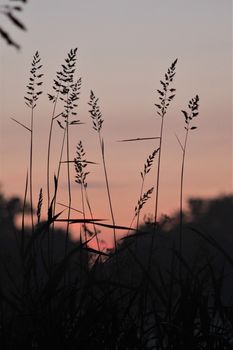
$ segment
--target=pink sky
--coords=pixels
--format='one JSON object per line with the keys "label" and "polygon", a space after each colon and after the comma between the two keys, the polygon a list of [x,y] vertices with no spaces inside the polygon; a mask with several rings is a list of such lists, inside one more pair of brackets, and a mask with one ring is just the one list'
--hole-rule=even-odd
{"label": "pink sky", "polygon": [[[1,42],[1,89],[0,93],[1,105],[1,166],[0,181],[5,195],[23,195],[28,158],[29,136],[25,130],[10,120],[11,116],[25,124],[29,124],[29,111],[23,101],[33,54],[38,50],[42,59],[44,76],[43,94],[40,99],[35,114],[34,193],[38,194],[41,186],[46,194],[46,154],[50,119],[52,107],[46,95],[52,91],[53,79],[70,48],[78,47],[78,74],[83,80],[78,116],[85,124],[71,129],[71,158],[75,157],[75,148],[78,141],[82,140],[89,160],[101,163],[97,136],[93,129],[87,105],[91,88],[99,98],[104,119],[103,134],[105,140],[106,158],[117,224],[129,225],[137,202],[140,188],[140,172],[147,157],[159,145],[155,140],[135,143],[118,143],[117,140],[127,138],[157,136],[159,132],[160,120],[153,105],[159,100],[155,89],[160,88],[160,80],[173,60],[178,57],[177,73],[174,82],[176,97],[168,111],[165,122],[164,145],[162,159],[159,213],[171,213],[178,207],[181,152],[175,133],[183,140],[184,135],[183,120],[180,110],[187,108],[188,100],[198,93],[200,97],[200,114],[195,122],[199,128],[190,135],[185,174],[185,198],[192,196],[206,197],[232,192],[232,18],[231,1],[203,0],[194,1],[180,0],[170,1],[158,0],[78,1],[41,0],[28,2],[20,16],[29,30],[25,33],[16,30],[3,20],[4,25],[22,46],[20,53]],[[99,165],[90,167],[91,172],[88,178],[90,196],[95,216],[110,219],[102,169]],[[56,134],[53,140],[53,152],[52,171],[56,169],[57,151],[62,131],[56,126]],[[73,206],[80,209],[80,194],[78,185],[73,182]],[[146,183],[146,189],[154,185],[156,170],[154,166]],[[154,199],[146,204],[143,214],[153,213]],[[66,202],[66,181],[64,177],[60,200]]]}

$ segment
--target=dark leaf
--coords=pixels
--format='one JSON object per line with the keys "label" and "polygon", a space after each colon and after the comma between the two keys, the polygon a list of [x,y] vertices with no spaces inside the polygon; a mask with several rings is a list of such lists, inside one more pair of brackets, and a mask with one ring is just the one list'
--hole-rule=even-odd
{"label": "dark leaf", "polygon": [[55,96],[51,95],[52,94],[47,94],[49,98],[49,100],[54,100]]}
{"label": "dark leaf", "polygon": [[5,32],[0,26],[0,36],[6,41],[8,45],[12,45],[13,46],[17,49],[19,50],[20,48],[20,46],[15,42],[11,38],[7,32]]}
{"label": "dark leaf", "polygon": [[60,127],[60,128],[64,129],[64,128],[59,120],[57,120],[57,122]]}
{"label": "dark leaf", "polygon": [[181,112],[184,114],[185,118],[188,118],[188,113],[186,111],[182,110]]}
{"label": "dark leaf", "polygon": [[175,96],[176,95],[171,95],[170,97],[169,95],[169,100],[172,100]]}
{"label": "dark leaf", "polygon": [[144,138],[140,138],[128,139],[120,140],[117,142],[122,142],[137,141],[149,140],[156,139],[160,139],[160,137],[146,137]]}
{"label": "dark leaf", "polygon": [[25,125],[13,118],[11,118],[11,119],[26,129],[31,132],[31,129],[25,126]]}
{"label": "dark leaf", "polygon": [[30,102],[32,102],[32,100],[30,98],[26,97],[24,97],[24,99]]}
{"label": "dark leaf", "polygon": [[40,190],[38,202],[37,207],[37,213],[38,223],[39,225],[41,215],[41,211],[43,199],[43,195],[42,188]]}
{"label": "dark leaf", "polygon": [[22,11],[22,8],[19,6],[15,6],[11,8],[14,10],[17,11]]}
{"label": "dark leaf", "polygon": [[164,96],[164,92],[160,91],[162,90],[157,90],[158,93],[162,96]]}
{"label": "dark leaf", "polygon": [[[88,223],[86,224],[91,223],[89,224],[94,223],[97,225],[97,222],[105,220],[103,219],[59,219],[55,221],[60,222],[70,222],[71,224],[82,223]],[[112,225],[104,225],[107,227],[112,227]]]}
{"label": "dark leaf", "polygon": [[76,125],[85,124],[83,123],[79,120],[73,120],[75,121],[71,121],[70,124],[71,125]]}
{"label": "dark leaf", "polygon": [[[97,222],[95,221],[97,220],[92,221],[96,224],[95,225],[104,227],[108,228],[112,228],[122,230],[130,230],[135,231],[135,229],[131,228],[132,227],[122,226],[117,225],[105,224]],[[98,221],[100,221],[99,219]]]}
{"label": "dark leaf", "polygon": [[92,253],[105,256],[109,257],[110,255],[104,252],[96,250],[92,248],[88,247],[83,247],[83,249],[89,251],[91,253]]}
{"label": "dark leaf", "polygon": [[7,12],[6,14],[11,21],[19,28],[22,30],[26,30],[26,27],[16,18],[15,18],[11,12]]}

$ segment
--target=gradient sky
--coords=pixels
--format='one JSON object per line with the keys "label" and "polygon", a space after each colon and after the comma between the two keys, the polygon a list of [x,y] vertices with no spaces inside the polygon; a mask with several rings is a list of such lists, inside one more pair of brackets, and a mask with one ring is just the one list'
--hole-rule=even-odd
{"label": "gradient sky", "polygon": [[[23,98],[25,94],[33,54],[38,50],[42,59],[44,77],[43,94],[40,99],[35,114],[34,194],[38,194],[41,186],[46,192],[46,154],[49,126],[52,107],[46,94],[51,93],[53,80],[70,48],[78,47],[78,74],[83,80],[78,116],[86,125],[74,127],[71,131],[71,157],[75,157],[75,148],[78,141],[82,139],[89,161],[101,162],[97,136],[92,127],[87,104],[91,88],[99,98],[104,118],[103,135],[105,140],[106,158],[117,224],[129,226],[140,191],[140,172],[147,157],[159,143],[154,141],[132,143],[117,143],[119,139],[159,135],[160,122],[153,104],[159,100],[155,89],[160,88],[160,80],[173,60],[178,56],[177,73],[173,84],[178,91],[166,117],[162,159],[159,213],[171,214],[178,207],[181,152],[175,133],[183,140],[184,135],[182,109],[186,109],[189,100],[198,93],[200,97],[200,114],[196,120],[197,129],[190,136],[188,145],[184,187],[185,199],[194,196],[207,197],[232,192],[232,2],[228,0],[115,0],[65,0],[36,1],[30,0],[19,16],[29,30],[24,33],[16,29],[3,18],[3,25],[22,46],[20,53],[1,41],[1,94],[1,168],[0,181],[5,195],[23,195],[26,171],[28,166],[29,136],[25,130],[12,121],[10,116],[28,125],[30,115]],[[96,217],[110,218],[104,184],[102,167],[91,166],[88,180],[91,202]],[[56,134],[53,140],[53,159],[51,168],[56,170],[57,153],[61,139],[61,129],[56,126]],[[80,194],[78,186],[73,182],[73,206],[80,209]],[[66,177],[61,182],[60,200],[66,203]],[[146,189],[154,185],[156,172],[154,167],[146,183]],[[153,213],[154,199],[145,205],[144,214]]]}

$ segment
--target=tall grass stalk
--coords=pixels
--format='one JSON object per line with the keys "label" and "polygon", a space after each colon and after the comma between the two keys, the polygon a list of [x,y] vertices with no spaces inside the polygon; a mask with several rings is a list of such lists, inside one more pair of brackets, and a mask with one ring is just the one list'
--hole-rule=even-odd
{"label": "tall grass stalk", "polygon": [[[87,164],[90,163],[85,158],[85,152],[83,146],[82,141],[80,141],[77,146],[76,153],[76,157],[74,160],[75,169],[76,173],[75,180],[76,183],[80,184],[81,190],[82,205],[82,209],[84,221],[85,221],[86,217],[85,212],[85,202],[86,201],[87,206],[92,220],[94,221],[94,218],[89,199],[87,189],[87,183],[86,179],[89,172],[86,171]],[[100,251],[100,246],[98,238],[98,233],[95,224],[93,223],[94,234],[96,238],[96,242],[98,250]],[[87,229],[85,224],[84,225],[85,239],[87,242]],[[84,194],[85,196],[85,200],[84,202]]]}
{"label": "tall grass stalk", "polygon": [[[53,89],[55,90],[55,95],[48,94],[49,98],[54,104],[52,118],[50,127],[48,148],[47,169],[48,200],[50,198],[49,183],[49,175],[50,153],[51,138],[52,132],[53,122],[56,118],[58,125],[63,129],[63,135],[56,179],[59,183],[60,172],[64,148],[66,141],[66,155],[67,177],[68,201],[67,209],[68,209],[66,233],[65,256],[67,253],[67,248],[69,231],[71,207],[72,203],[71,184],[70,170],[69,127],[71,125],[81,124],[79,120],[70,120],[70,117],[76,115],[75,109],[77,106],[76,102],[79,98],[81,83],[81,77],[74,83],[74,75],[76,68],[77,52],[77,48],[70,50],[60,71],[56,72],[56,78],[54,81]],[[64,111],[56,116],[55,115],[55,111],[58,98],[64,103]],[[57,192],[55,195],[53,206],[53,214],[55,214]],[[62,116],[62,120],[57,119],[60,115]]]}
{"label": "tall grass stalk", "polygon": [[66,251],[67,249],[69,234],[70,217],[72,201],[71,188],[70,168],[70,161],[69,156],[70,152],[69,147],[69,113],[67,113],[66,120],[66,151],[67,169],[67,177],[68,195],[68,212],[67,219],[66,238]]}
{"label": "tall grass stalk", "polygon": [[[56,78],[54,79],[54,83],[52,87],[55,94],[48,94],[49,99],[53,104],[53,108],[50,125],[48,142],[47,159],[47,187],[48,205],[49,208],[50,204],[50,160],[51,148],[52,134],[54,123],[55,118],[59,126],[64,130],[63,123],[57,119],[60,116],[65,117],[65,105],[62,112],[56,115],[56,110],[59,99],[66,105],[68,98],[68,96],[66,100],[60,96],[69,94],[69,84],[72,84],[73,80],[73,75],[75,71],[76,57],[77,49],[71,49],[68,54],[65,60],[64,64],[61,65],[61,70],[56,72]],[[64,141],[64,135],[63,137],[61,149],[63,155]],[[59,166],[60,166],[62,158],[60,155]],[[68,133],[65,129],[64,134]],[[57,173],[57,178],[59,181],[59,177]],[[60,168],[59,169],[59,175],[60,173]],[[65,123],[65,127],[67,126]]]}
{"label": "tall grass stalk", "polygon": [[101,152],[102,162],[103,167],[104,171],[105,182],[107,191],[108,200],[110,211],[112,222],[113,229],[114,243],[115,251],[117,251],[117,242],[115,226],[116,226],[115,221],[113,209],[111,196],[109,182],[107,172],[105,157],[104,141],[101,135],[101,131],[103,122],[104,121],[98,103],[98,98],[96,98],[93,92],[94,91],[91,91],[90,96],[90,101],[88,104],[92,107],[89,111],[93,122],[93,128],[98,134],[99,144]]}
{"label": "tall grass stalk", "polygon": [[[151,240],[148,257],[147,266],[148,273],[149,275],[152,267],[152,258],[154,246],[155,235],[157,227],[158,210],[159,200],[160,179],[161,165],[161,158],[163,142],[164,125],[164,121],[170,102],[174,99],[175,95],[174,93],[176,90],[175,88],[171,88],[170,85],[173,81],[173,79],[176,73],[175,68],[176,70],[177,59],[175,59],[165,74],[164,80],[159,81],[162,87],[162,90],[157,89],[158,95],[159,93],[159,98],[160,102],[155,104],[157,111],[158,116],[161,118],[160,130],[159,141],[159,149],[157,169],[155,188],[155,198],[154,221],[154,232],[151,236]],[[150,289],[147,281],[145,289],[145,307],[147,307]]]}
{"label": "tall grass stalk", "polygon": [[29,185],[30,201],[31,219],[32,234],[34,231],[34,222],[33,203],[33,127],[34,119],[33,106],[31,109],[31,120],[30,127],[31,131],[30,142],[30,146],[29,165]]}
{"label": "tall grass stalk", "polygon": [[156,226],[158,214],[159,194],[160,176],[161,162],[161,158],[163,141],[164,119],[167,112],[167,108],[169,107],[170,102],[174,99],[175,95],[174,92],[177,90],[173,88],[170,88],[170,85],[173,81],[176,72],[175,71],[177,60],[177,58],[171,65],[166,74],[165,73],[165,77],[164,81],[161,80],[160,82],[162,86],[162,90],[156,90],[159,94],[159,98],[160,102],[156,104],[155,105],[157,109],[157,113],[161,119],[160,129],[159,146],[158,164],[157,169],[156,181],[155,190],[156,188],[155,195],[155,200],[154,221],[155,228]]}
{"label": "tall grass stalk", "polygon": [[42,93],[42,91],[37,89],[42,85],[42,81],[39,79],[44,75],[39,72],[42,67],[40,63],[41,59],[37,50],[32,61],[30,73],[29,84],[28,82],[26,96],[24,97],[26,105],[30,108],[30,143],[29,166],[29,186],[30,200],[31,220],[31,224],[32,232],[34,232],[34,222],[33,201],[33,148],[34,126],[34,110],[36,107],[36,102],[38,98]]}
{"label": "tall grass stalk", "polygon": [[73,74],[75,70],[73,69],[76,59],[76,55],[77,49],[74,49],[72,60],[75,62],[71,65],[71,69],[69,72],[69,83],[67,87],[67,97],[65,106],[65,111],[64,115],[66,127],[65,126],[66,136],[66,151],[67,173],[68,195],[68,214],[67,218],[66,239],[66,252],[67,248],[69,231],[71,207],[72,203],[71,185],[70,168],[70,152],[69,129],[69,125],[79,125],[81,121],[77,120],[70,120],[71,115],[75,115],[77,114],[74,110],[77,106],[76,102],[79,98],[81,83],[81,77],[75,82],[73,82]]}
{"label": "tall grass stalk", "polygon": [[[47,195],[48,209],[50,205],[50,158],[51,150],[52,134],[54,123],[55,118],[56,120],[56,116],[55,116],[58,99],[60,91],[58,89],[54,102],[53,109],[50,123],[49,134],[48,142],[47,159]],[[50,94],[49,96],[51,96]]]}
{"label": "tall grass stalk", "polygon": [[[60,91],[60,85],[59,88],[57,92],[56,97],[48,94],[49,98],[54,102],[53,109],[50,123],[49,134],[48,142],[47,157],[47,204],[48,210],[49,212],[50,204],[50,157],[51,151],[52,133],[54,124],[54,120],[62,114],[61,112],[58,116],[55,116],[58,99]],[[51,267],[53,263],[53,249],[54,231],[54,227],[55,223],[53,222],[51,231],[49,227],[49,230],[47,239],[48,245],[48,257],[49,271],[51,271]],[[55,199],[53,205],[52,211],[53,215],[55,214],[56,198],[56,192],[55,194]],[[65,142],[62,142],[62,151],[64,146],[63,143]],[[51,238],[50,236],[51,233]]]}
{"label": "tall grass stalk", "polygon": [[25,241],[25,214],[27,198],[28,184],[28,170],[26,176],[25,188],[23,202],[22,214],[22,218],[21,233],[22,233],[21,238],[21,256],[24,263],[24,261],[23,256],[24,258]]}
{"label": "tall grass stalk", "polygon": [[[53,88],[56,92],[56,95],[54,95],[48,94],[49,100],[53,102],[53,106],[49,130],[48,144],[47,153],[47,206],[49,212],[50,204],[50,158],[51,152],[52,134],[53,130],[54,122],[58,117],[62,115],[62,112],[57,115],[56,116],[56,111],[59,97],[60,93],[61,83],[59,75],[59,72],[57,72],[57,80],[54,80],[54,83]],[[53,222],[51,231],[49,228],[48,237],[48,259],[49,265],[50,267],[53,263],[53,249],[54,231],[54,227],[55,223]],[[53,205],[53,210],[52,208],[53,215],[55,214],[56,198],[56,192],[55,195],[55,199]],[[51,238],[50,236],[51,233]]]}
{"label": "tall grass stalk", "polygon": [[[159,147],[158,149],[154,150],[148,157],[145,162],[143,171],[140,172],[141,178],[142,178],[141,187],[139,198],[139,199],[142,198],[144,189],[144,184],[146,175],[149,173],[153,164],[154,159],[156,155],[159,151]],[[141,208],[138,212],[137,218],[136,229],[137,231],[139,227],[140,214]]]}
{"label": "tall grass stalk", "polygon": [[[80,141],[77,146],[76,153],[77,157],[74,159],[75,171],[76,171],[75,182],[79,184],[81,189],[81,197],[82,209],[84,221],[86,220],[85,208],[84,193],[84,187],[86,184],[86,178],[89,173],[89,172],[84,171],[87,165],[87,161],[84,159],[85,155],[84,149],[81,141]],[[84,229],[85,241],[87,241],[87,233],[86,226],[84,223]]]}
{"label": "tall grass stalk", "polygon": [[[137,205],[135,206],[134,213],[133,217],[129,226],[128,229],[127,236],[132,228],[134,222],[136,218],[138,218],[139,215],[143,207],[146,203],[151,197],[151,193],[152,194],[154,189],[153,187],[148,190],[147,191],[143,193],[143,189],[141,186],[142,192],[141,190],[140,196],[137,202]],[[137,224],[138,226],[138,219],[137,221],[136,228],[136,232],[138,229]]]}
{"label": "tall grass stalk", "polygon": [[180,180],[180,206],[179,215],[180,219],[179,230],[179,251],[180,255],[182,255],[182,251],[183,229],[183,191],[184,179],[185,161],[187,145],[189,131],[197,129],[197,127],[191,125],[192,123],[193,118],[197,117],[199,113],[198,111],[199,105],[199,97],[197,94],[195,97],[190,100],[188,105],[189,111],[189,113],[183,110],[182,111],[183,114],[185,119],[185,137],[183,145],[181,143],[178,138],[182,151],[181,173]]}
{"label": "tall grass stalk", "polygon": [[[170,85],[173,81],[173,79],[176,73],[175,71],[178,58],[174,60],[174,61],[168,69],[164,79],[160,81],[162,86],[162,90],[157,89],[158,95],[159,93],[159,98],[160,102],[155,104],[157,111],[158,116],[161,118],[160,130],[159,141],[159,152],[158,157],[157,170],[155,188],[155,199],[154,222],[154,227],[156,230],[158,213],[159,197],[160,176],[161,168],[161,158],[163,141],[164,121],[166,113],[171,101],[174,99],[175,95],[174,93],[176,90],[175,88],[171,88]],[[148,264],[148,268],[150,271],[154,242],[154,234],[152,234],[151,239],[151,244],[149,253]]]}
{"label": "tall grass stalk", "polygon": [[90,216],[93,222],[93,226],[94,232],[95,237],[98,250],[99,251],[101,250],[100,245],[100,243],[98,237],[98,229],[97,231],[96,226],[94,222],[94,217],[92,209],[90,203],[88,194],[87,189],[87,185],[84,186],[84,187],[86,202],[89,210]]}

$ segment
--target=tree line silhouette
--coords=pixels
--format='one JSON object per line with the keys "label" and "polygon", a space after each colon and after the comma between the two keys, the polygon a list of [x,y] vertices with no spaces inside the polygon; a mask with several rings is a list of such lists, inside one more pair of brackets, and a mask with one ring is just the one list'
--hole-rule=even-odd
{"label": "tree line silhouette", "polygon": [[[22,214],[23,203],[21,199],[16,197],[7,198],[1,193],[0,198],[0,224],[1,228],[0,241],[0,311],[1,317],[0,338],[1,348],[14,349],[19,346],[29,349],[36,347],[54,346],[59,349],[69,348],[92,349],[99,347],[103,349],[114,349],[117,343],[119,349],[178,349],[183,348],[198,349],[198,344],[202,344],[206,349],[229,349],[232,340],[233,320],[232,302],[233,292],[233,272],[232,253],[233,249],[232,222],[233,196],[229,195],[210,199],[189,199],[188,209],[184,214],[184,236],[182,257],[179,253],[179,211],[171,217],[164,216],[160,218],[154,242],[150,273],[146,270],[151,241],[149,236],[153,231],[153,221],[149,216],[134,234],[126,234],[118,243],[119,276],[114,261],[117,255],[111,255],[111,248],[96,259],[95,251],[86,250],[81,241],[74,242],[69,239],[67,261],[63,261],[66,241],[66,232],[60,229],[54,231],[54,254],[53,269],[49,270],[49,263],[47,255],[47,231],[33,241],[35,255],[27,255],[27,246],[30,242],[31,230],[26,228],[24,234],[24,251],[22,252],[22,231],[16,218]],[[158,320],[155,328],[152,311],[157,315]],[[30,204],[23,209],[30,214]]]}

